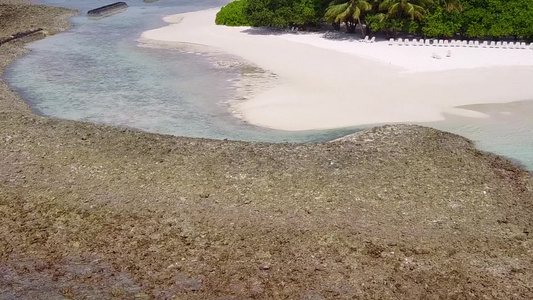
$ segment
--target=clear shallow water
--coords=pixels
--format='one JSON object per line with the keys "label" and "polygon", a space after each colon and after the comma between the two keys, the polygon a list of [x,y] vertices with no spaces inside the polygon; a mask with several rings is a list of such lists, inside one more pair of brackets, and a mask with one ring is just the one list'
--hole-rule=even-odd
{"label": "clear shallow water", "polygon": [[6,73],[5,81],[28,102],[36,113],[53,117],[135,128],[151,132],[184,136],[252,141],[289,142],[309,142],[330,140],[356,131],[355,128],[324,131],[292,132],[270,130],[246,124],[230,114],[225,103],[235,95],[232,82],[240,77],[240,68],[216,68],[211,58],[197,53],[187,53],[169,49],[139,48],[137,40],[143,31],[166,25],[161,19],[165,15],[220,6],[226,3],[218,0],[188,1],[164,0],[150,4],[139,1],[128,1],[129,7],[125,12],[97,20],[86,18],[86,11],[107,3],[102,1],[90,1],[46,0],[39,3],[75,8],[82,12],[79,16],[72,18],[73,28],[67,32],[29,45],[31,53],[12,64]]}
{"label": "clear shallow water", "polygon": [[[326,141],[357,131],[357,128],[324,131],[292,132],[270,130],[246,124],[230,115],[224,102],[232,98],[234,91],[231,82],[240,77],[239,69],[222,69],[214,67],[209,57],[167,49],[139,48],[137,41],[143,31],[166,25],[160,18],[166,15],[224,5],[227,0],[164,0],[148,4],[140,0],[128,1],[129,7],[126,12],[98,20],[88,19],[85,14],[88,10],[114,1],[101,1],[43,0],[38,3],[74,8],[81,11],[80,15],[71,19],[74,27],[65,33],[31,44],[32,53],[13,63],[5,74],[5,81],[21,95],[37,113],[53,117],[137,128],[145,131],[183,136],[252,141],[289,142],[307,142]],[[422,124],[462,135],[475,141],[479,148],[518,160],[529,170],[533,170],[533,101],[510,104],[472,106],[468,108],[489,114],[490,118],[476,119],[453,116],[448,116],[446,121]]]}
{"label": "clear shallow water", "polygon": [[533,171],[533,101],[521,101],[516,102],[497,104],[483,104],[464,106],[462,107],[486,114],[488,118],[471,118],[455,116],[447,116],[446,121],[423,124],[428,126],[462,135],[474,141],[479,149],[505,156],[520,163],[528,170]]}

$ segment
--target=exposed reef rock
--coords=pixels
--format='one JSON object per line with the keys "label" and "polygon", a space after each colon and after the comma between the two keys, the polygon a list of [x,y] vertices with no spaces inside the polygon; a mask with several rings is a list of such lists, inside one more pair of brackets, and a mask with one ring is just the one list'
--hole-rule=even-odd
{"label": "exposed reef rock", "polygon": [[[462,137],[430,128],[408,125],[381,126],[360,132],[331,143],[309,144],[282,144],[237,142],[166,136],[86,123],[52,119],[34,115],[16,94],[0,81],[0,299],[408,299],[533,299],[533,235],[533,177],[509,161],[475,149],[473,143]],[[17,10],[5,27],[6,35],[25,30],[25,18],[36,17],[37,25],[48,31],[66,27],[65,17],[71,12],[47,7],[25,6]],[[0,69],[24,51],[21,43],[6,43],[0,52]]]}
{"label": "exposed reef rock", "polygon": [[99,17],[104,17],[119,13],[125,11],[128,7],[127,3],[125,2],[118,2],[111,4],[107,5],[88,11],[87,15],[90,17],[101,18]]}
{"label": "exposed reef rock", "polygon": [[18,39],[31,35],[38,33],[42,31],[42,28],[38,28],[36,29],[32,29],[27,31],[15,33],[15,34],[5,37],[1,38],[0,36],[0,46],[5,43]]}

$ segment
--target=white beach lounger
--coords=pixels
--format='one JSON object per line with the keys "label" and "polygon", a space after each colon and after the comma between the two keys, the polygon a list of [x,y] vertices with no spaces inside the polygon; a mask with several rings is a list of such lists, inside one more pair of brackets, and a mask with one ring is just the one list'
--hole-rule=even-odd
{"label": "white beach lounger", "polygon": [[419,46],[424,46],[424,39],[420,39],[418,45]]}
{"label": "white beach lounger", "polygon": [[446,55],[446,57],[451,57],[451,50],[447,50]]}
{"label": "white beach lounger", "polygon": [[474,47],[478,48],[480,44],[479,41],[475,41],[474,43]]}
{"label": "white beach lounger", "polygon": [[520,46],[521,49],[526,49],[527,47],[525,42],[522,42]]}
{"label": "white beach lounger", "polygon": [[473,47],[474,46],[474,42],[472,41],[468,41],[468,47]]}
{"label": "white beach lounger", "polygon": [[468,45],[468,41],[464,40],[462,41],[461,42],[461,46],[463,47],[467,47]]}
{"label": "white beach lounger", "polygon": [[490,48],[494,48],[496,45],[495,41],[491,41],[489,46]]}
{"label": "white beach lounger", "polygon": [[394,44],[395,40],[392,38],[390,39],[389,40],[389,46],[392,46]]}
{"label": "white beach lounger", "polygon": [[515,49],[515,45],[514,42],[509,42],[508,48],[511,49]]}
{"label": "white beach lounger", "polygon": [[433,53],[432,56],[432,58],[436,59],[440,59],[443,58],[435,53]]}
{"label": "white beach lounger", "polygon": [[431,41],[428,39],[426,39],[425,42],[425,46],[430,46],[431,45]]}
{"label": "white beach lounger", "polygon": [[365,38],[363,39],[358,40],[361,42],[369,42],[369,36],[365,36]]}
{"label": "white beach lounger", "polygon": [[438,40],[438,46],[441,47],[445,44],[444,43],[443,40]]}
{"label": "white beach lounger", "polygon": [[482,47],[485,48],[489,47],[488,46],[488,42],[486,41],[485,41],[482,43]]}
{"label": "white beach lounger", "polygon": [[529,45],[529,49],[532,50],[533,50],[533,43],[530,43]]}
{"label": "white beach lounger", "polygon": [[398,40],[398,45],[401,46],[403,45],[403,41],[400,37]]}
{"label": "white beach lounger", "polygon": [[508,47],[508,42],[503,42],[502,44],[502,48],[507,49]]}
{"label": "white beach lounger", "polygon": [[375,37],[372,37],[369,42],[372,43],[374,43],[376,39]]}
{"label": "white beach lounger", "polygon": [[495,48],[501,48],[502,46],[502,42],[498,41],[499,42],[496,42]]}
{"label": "white beach lounger", "polygon": [[444,47],[449,47],[449,43],[450,44],[448,40],[444,40]]}

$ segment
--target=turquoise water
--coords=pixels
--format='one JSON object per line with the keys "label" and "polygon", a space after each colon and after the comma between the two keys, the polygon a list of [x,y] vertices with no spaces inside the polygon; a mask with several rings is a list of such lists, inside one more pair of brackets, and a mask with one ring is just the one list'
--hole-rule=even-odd
{"label": "turquoise water", "polygon": [[474,141],[479,149],[505,156],[517,162],[527,169],[533,172],[533,101],[519,101],[515,102],[498,104],[483,104],[464,106],[463,108],[469,109],[480,112],[488,116],[487,118],[470,118],[448,115],[445,121],[423,124],[428,126],[462,135]]}
{"label": "turquoise water", "polygon": [[[87,10],[107,4],[113,1],[42,0],[37,3],[69,7],[80,10],[82,14],[71,19],[73,28],[62,34],[30,44],[31,53],[11,65],[4,76],[5,81],[28,102],[36,113],[53,117],[135,128],[151,132],[183,136],[252,141],[285,142],[310,142],[327,141],[360,130],[356,128],[321,131],[292,132],[271,130],[247,124],[229,114],[226,102],[234,96],[234,82],[241,77],[240,68],[218,68],[213,65],[212,57],[168,49],[140,48],[137,41],[143,31],[166,26],[161,18],[166,15],[210,8],[226,4],[226,0],[181,1],[173,0],[163,0],[152,3],[145,3],[140,0],[128,1],[129,7],[125,12],[98,20],[92,20],[86,17]],[[468,107],[491,116],[484,119],[478,119],[450,116],[445,121],[422,124],[462,135],[475,141],[479,148],[517,160],[527,168],[533,171],[533,100],[508,104],[480,105]]]}

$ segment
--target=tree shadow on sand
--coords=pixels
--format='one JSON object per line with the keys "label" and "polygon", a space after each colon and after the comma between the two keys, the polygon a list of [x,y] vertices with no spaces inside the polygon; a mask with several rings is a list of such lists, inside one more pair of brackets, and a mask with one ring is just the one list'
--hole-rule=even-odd
{"label": "tree shadow on sand", "polygon": [[347,41],[351,41],[356,42],[361,41],[360,35],[341,32],[328,30],[314,31],[305,31],[293,30],[285,28],[267,27],[251,27],[240,32],[252,35],[259,35],[264,36],[269,35],[278,36],[290,34],[291,35],[321,34],[321,37],[330,40]]}

